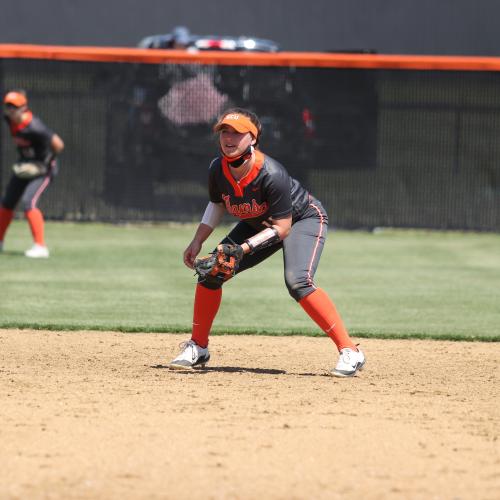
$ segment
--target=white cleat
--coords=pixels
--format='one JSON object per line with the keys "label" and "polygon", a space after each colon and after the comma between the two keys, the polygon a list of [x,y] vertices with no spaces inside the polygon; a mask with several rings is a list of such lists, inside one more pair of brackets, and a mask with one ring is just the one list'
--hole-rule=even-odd
{"label": "white cleat", "polygon": [[208,348],[203,348],[197,345],[193,340],[189,340],[180,344],[181,352],[169,365],[169,369],[186,369],[193,368],[198,365],[204,368],[206,363],[210,360],[210,356]]}
{"label": "white cleat", "polygon": [[338,377],[353,377],[358,370],[362,370],[365,364],[366,360],[364,355],[361,350],[356,351],[350,348],[345,348],[340,351],[339,359],[335,368],[331,370],[331,375]]}
{"label": "white cleat", "polygon": [[34,244],[31,248],[25,251],[25,256],[31,258],[48,258],[49,256],[49,251],[47,247],[42,245],[36,244]]}

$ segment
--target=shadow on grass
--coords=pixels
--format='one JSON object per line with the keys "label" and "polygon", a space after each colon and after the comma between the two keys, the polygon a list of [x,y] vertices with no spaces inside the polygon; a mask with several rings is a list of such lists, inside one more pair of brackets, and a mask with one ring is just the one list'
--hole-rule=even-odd
{"label": "shadow on grass", "polygon": [[24,252],[25,251],[13,251],[3,250],[0,254],[6,257],[25,257]]}

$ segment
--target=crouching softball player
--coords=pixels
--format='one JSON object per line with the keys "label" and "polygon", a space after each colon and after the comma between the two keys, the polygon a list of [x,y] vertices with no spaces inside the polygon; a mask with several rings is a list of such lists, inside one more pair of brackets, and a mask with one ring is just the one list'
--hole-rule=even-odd
{"label": "crouching softball player", "polygon": [[[258,117],[248,110],[233,108],[225,112],[213,129],[219,134],[221,155],[212,161],[209,170],[209,203],[192,241],[184,252],[184,262],[190,269],[195,269],[199,276],[195,294],[192,335],[190,340],[181,344],[181,353],[168,365],[172,369],[184,369],[206,364],[210,358],[208,347],[210,329],[221,303],[223,283],[235,275],[258,264],[279,250],[283,249],[285,282],[289,293],[326,334],[333,340],[340,354],[332,375],[339,377],[351,377],[364,367],[365,357],[352,341],[335,306],[324,290],[314,285],[314,277],[322,251],[327,231],[328,217],[320,202],[290,176],[282,165],[257,149],[262,128]],[[197,259],[203,244],[220,221],[225,210],[240,220],[209,258]]]}
{"label": "crouching softball player", "polygon": [[13,218],[16,206],[20,201],[32,233],[34,242],[33,246],[25,252],[26,256],[32,258],[49,258],[49,252],[44,239],[44,217],[37,205],[41,196],[49,186],[57,172],[57,163],[56,156],[64,150],[64,144],[61,138],[50,129],[37,117],[29,110],[26,94],[23,90],[12,90],[5,95],[3,101],[5,118],[18,151],[18,162],[14,166],[14,170],[0,204],[0,253],[3,249],[3,241],[7,230]]}

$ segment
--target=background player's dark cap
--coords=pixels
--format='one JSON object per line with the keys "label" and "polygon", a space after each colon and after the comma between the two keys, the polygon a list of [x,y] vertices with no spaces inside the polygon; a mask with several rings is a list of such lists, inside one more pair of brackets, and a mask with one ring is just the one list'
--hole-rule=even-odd
{"label": "background player's dark cap", "polygon": [[27,99],[25,95],[19,92],[13,91],[6,93],[4,100],[3,99],[4,104],[9,104],[16,107],[19,107],[27,105]]}

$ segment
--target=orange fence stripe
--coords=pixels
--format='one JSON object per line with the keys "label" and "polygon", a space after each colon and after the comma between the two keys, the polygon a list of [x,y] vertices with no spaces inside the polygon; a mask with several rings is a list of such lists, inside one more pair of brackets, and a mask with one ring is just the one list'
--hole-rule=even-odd
{"label": "orange fence stripe", "polygon": [[163,63],[175,63],[180,64],[195,63],[212,65],[253,66],[276,66],[385,69],[487,71],[500,71],[500,57],[447,56],[393,55],[302,52],[255,53],[214,51],[192,52],[180,50],[104,47],[79,47],[14,44],[0,44],[0,58],[42,59],[74,61],[115,62],[137,62],[154,64]]}

